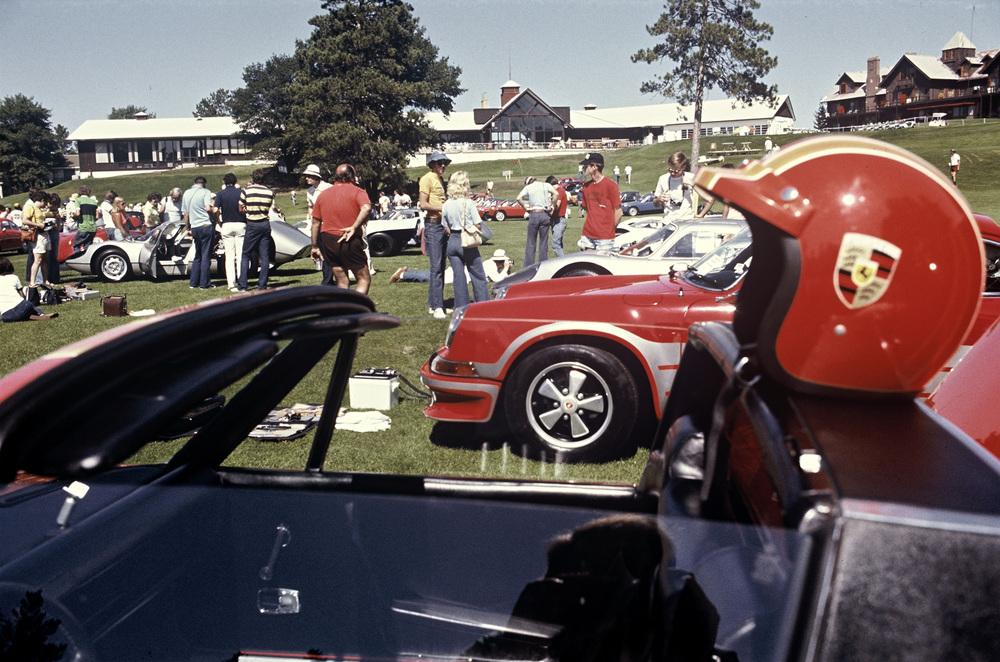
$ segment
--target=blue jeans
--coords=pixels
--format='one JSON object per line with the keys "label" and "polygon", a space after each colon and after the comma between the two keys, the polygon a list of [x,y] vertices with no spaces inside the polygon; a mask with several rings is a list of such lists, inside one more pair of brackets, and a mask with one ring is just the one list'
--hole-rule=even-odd
{"label": "blue jeans", "polygon": [[42,310],[27,300],[22,300],[19,304],[8,310],[3,312],[0,316],[0,320],[4,323],[9,323],[29,320],[32,315],[39,315],[44,314]]}
{"label": "blue jeans", "polygon": [[466,266],[472,279],[474,301],[480,302],[488,300],[488,291],[485,273],[482,264],[481,256],[477,247],[463,248],[461,242],[461,232],[453,230],[447,244],[447,256],[453,271],[454,307],[458,309],[469,304],[469,296],[465,273]]}
{"label": "blue jeans", "polygon": [[556,256],[560,257],[564,255],[563,239],[567,226],[567,221],[566,217],[559,217],[557,221],[552,227],[552,237],[553,251]]}
{"label": "blue jeans", "polygon": [[[531,211],[528,216],[527,237],[524,262],[524,267],[547,259],[548,243],[551,220],[550,213],[543,211]],[[538,249],[536,258],[536,244]]]}
{"label": "blue jeans", "polygon": [[47,233],[50,243],[50,248],[46,255],[49,282],[53,284],[57,284],[61,283],[58,257],[60,238],[60,230],[56,228],[51,230]]}
{"label": "blue jeans", "polygon": [[189,283],[192,288],[207,288],[210,284],[210,271],[212,256],[211,252],[214,235],[214,228],[212,224],[199,226],[191,229],[195,250],[194,258],[190,267],[190,276]]}
{"label": "blue jeans", "polygon": [[271,227],[269,221],[247,221],[246,226],[246,232],[244,239],[239,278],[238,289],[243,290],[247,289],[248,283],[248,277],[252,255],[256,252],[259,263],[258,288],[266,288],[268,283],[271,241]]}
{"label": "blue jeans", "polygon": [[424,230],[424,236],[425,248],[429,263],[430,279],[428,297],[428,305],[430,309],[444,308],[444,274],[448,241],[443,225],[438,222],[426,222]]}

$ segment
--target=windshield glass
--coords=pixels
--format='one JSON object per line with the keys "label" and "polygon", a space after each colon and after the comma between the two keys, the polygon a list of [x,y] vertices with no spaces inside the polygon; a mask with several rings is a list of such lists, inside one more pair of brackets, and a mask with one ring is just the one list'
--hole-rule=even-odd
{"label": "windshield glass", "polygon": [[[603,651],[602,659],[628,659],[635,650],[656,650],[656,659],[672,659],[668,652],[700,646],[735,652],[737,660],[785,660],[781,615],[794,612],[795,567],[808,549],[804,536],[793,531],[754,529],[741,525],[532,504],[404,498],[296,487],[264,488],[235,485],[242,477],[224,475],[213,487],[146,486],[129,495],[133,507],[121,510],[113,521],[72,520],[46,552],[18,560],[8,539],[0,543],[0,612],[9,616],[26,599],[33,608],[15,618],[24,627],[32,619],[58,619],[59,625],[36,643],[68,646],[63,659],[133,660],[138,646],[155,651],[155,660],[305,659],[310,654],[332,659],[522,659],[581,661],[590,647]],[[43,485],[24,497],[40,516],[35,529],[19,527],[19,537],[46,535],[65,493]],[[92,485],[84,504],[126,492],[127,478]]]}
{"label": "windshield glass", "polygon": [[752,257],[751,248],[751,235],[749,231],[738,235],[701,259],[693,265],[683,274],[683,278],[692,284],[711,289],[727,289],[737,282],[746,272],[750,265]]}
{"label": "windshield glass", "polygon": [[665,227],[659,229],[654,232],[644,239],[637,242],[620,251],[621,255],[640,257],[645,257],[653,254],[677,229],[675,224],[670,224]]}

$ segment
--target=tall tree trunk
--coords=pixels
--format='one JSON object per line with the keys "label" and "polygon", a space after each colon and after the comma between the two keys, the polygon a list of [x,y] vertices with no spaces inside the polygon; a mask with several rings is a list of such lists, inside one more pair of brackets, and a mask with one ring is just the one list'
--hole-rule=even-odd
{"label": "tall tree trunk", "polygon": [[694,104],[694,112],[692,142],[691,156],[692,170],[697,169],[700,150],[700,136],[702,116],[704,89],[704,64],[699,62],[696,85],[696,96]]}

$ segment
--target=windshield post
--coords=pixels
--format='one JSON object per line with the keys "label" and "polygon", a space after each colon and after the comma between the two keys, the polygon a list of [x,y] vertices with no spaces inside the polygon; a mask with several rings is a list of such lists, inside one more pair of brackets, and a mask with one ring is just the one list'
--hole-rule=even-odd
{"label": "windshield post", "polygon": [[349,380],[349,376],[358,342],[358,335],[350,335],[342,338],[327,390],[320,419],[317,426],[307,462],[306,470],[314,472],[322,472],[324,463],[329,447],[336,420],[339,407]]}

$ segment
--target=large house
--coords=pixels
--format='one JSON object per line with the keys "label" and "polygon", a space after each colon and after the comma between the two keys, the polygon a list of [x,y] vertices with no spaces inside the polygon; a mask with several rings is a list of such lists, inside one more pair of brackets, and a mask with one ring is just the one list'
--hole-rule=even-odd
{"label": "large house", "polygon": [[[460,145],[491,149],[560,143],[588,146],[594,143],[648,143],[686,139],[693,133],[693,107],[672,103],[602,108],[589,104],[581,109],[550,105],[528,87],[522,90],[519,83],[512,80],[502,85],[499,107],[488,107],[485,98],[482,107],[469,111],[426,114],[430,124],[439,134],[442,145]],[[780,134],[789,131],[796,117],[789,98],[780,94],[774,103],[745,104],[726,99],[705,101],[703,108],[701,134],[707,136]]]}
{"label": "large house", "polygon": [[905,53],[891,68],[882,68],[878,57],[868,58],[866,72],[844,72],[836,82],[836,88],[821,99],[831,127],[845,127],[885,121],[934,116],[958,118],[1000,116],[1000,48],[981,51],[961,32],[957,32],[943,48],[940,56]]}
{"label": "large house", "polygon": [[77,142],[79,157],[79,170],[82,176],[127,172],[139,170],[164,170],[188,164],[207,165],[220,165],[249,159],[249,149],[243,139],[236,137],[240,128],[230,117],[182,118],[152,118],[144,113],[138,113],[134,119],[106,120],[87,120],[69,135],[69,139]]}

